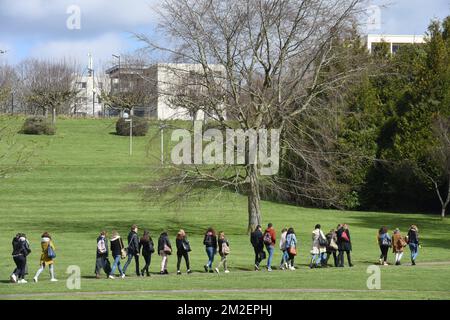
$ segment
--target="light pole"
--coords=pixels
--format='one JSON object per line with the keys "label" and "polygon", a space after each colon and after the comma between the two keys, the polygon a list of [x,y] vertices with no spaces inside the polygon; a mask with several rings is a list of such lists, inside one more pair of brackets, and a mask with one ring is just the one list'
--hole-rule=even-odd
{"label": "light pole", "polygon": [[161,151],[160,149],[161,164],[163,167],[164,163],[164,129],[168,127],[166,126],[168,125],[162,124],[161,123],[159,127],[161,131]]}
{"label": "light pole", "polygon": [[128,113],[124,113],[123,117],[125,118],[125,122],[129,122],[130,124],[130,130],[129,151],[129,155],[132,156],[133,148],[132,149],[133,141],[133,118],[131,117],[129,117]]}

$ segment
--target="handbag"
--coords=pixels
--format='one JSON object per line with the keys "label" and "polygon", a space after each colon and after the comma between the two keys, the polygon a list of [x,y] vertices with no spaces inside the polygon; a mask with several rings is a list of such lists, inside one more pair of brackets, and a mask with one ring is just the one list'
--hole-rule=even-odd
{"label": "handbag", "polygon": [[47,254],[48,258],[52,260],[56,258],[56,254],[51,245],[51,242],[49,242],[47,249]]}
{"label": "handbag", "polygon": [[230,253],[230,249],[228,245],[224,242],[222,245],[222,254],[226,256],[227,255]]}
{"label": "handbag", "polygon": [[288,252],[290,255],[295,256],[297,255],[297,251],[295,247],[291,246],[290,248],[289,246]]}
{"label": "handbag", "polygon": [[189,241],[187,239],[183,239],[185,240],[182,240],[182,244],[183,248],[186,252],[191,252],[191,249]]}
{"label": "handbag", "polygon": [[318,242],[320,247],[326,247],[328,244],[328,240],[327,242],[326,238],[322,237],[322,234],[319,234]]}
{"label": "handbag", "polygon": [[170,255],[171,255],[172,251],[172,249],[166,244],[164,244],[164,248],[163,250],[165,254]]}
{"label": "handbag", "polygon": [[350,240],[348,236],[346,231],[343,231],[341,235],[341,237],[344,241],[349,242]]}
{"label": "handbag", "polygon": [[124,247],[122,239],[120,238],[121,254],[121,259],[123,259],[127,258],[128,254],[128,250],[125,248]]}
{"label": "handbag", "polygon": [[337,250],[338,250],[338,246],[334,239],[331,239],[329,247],[330,246],[332,249]]}

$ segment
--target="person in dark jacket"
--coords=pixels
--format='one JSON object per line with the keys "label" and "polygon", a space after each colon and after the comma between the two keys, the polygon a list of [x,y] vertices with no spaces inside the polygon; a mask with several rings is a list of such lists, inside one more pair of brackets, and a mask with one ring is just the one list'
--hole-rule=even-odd
{"label": "person in dark jacket", "polygon": [[140,274],[139,263],[139,244],[138,227],[135,225],[133,225],[130,232],[128,236],[128,259],[124,266],[123,270],[124,274],[125,274],[128,267],[133,259],[134,257],[135,261],[136,274],[139,278]]}
{"label": "person in dark jacket", "polygon": [[177,256],[177,275],[181,275],[180,267],[182,258],[184,258],[186,264],[187,272],[189,275],[191,273],[190,266],[189,256],[189,252],[191,251],[189,240],[187,238],[185,231],[181,229],[177,234],[176,238]]}
{"label": "person in dark jacket", "polygon": [[12,256],[14,261],[16,265],[16,269],[14,271],[11,275],[11,282],[16,283],[23,284],[28,282],[23,278],[25,278],[27,263],[27,257],[31,252],[28,241],[25,234],[19,233],[12,239],[12,249],[13,247]]}
{"label": "person in dark jacket", "polygon": [[205,249],[208,257],[208,261],[206,265],[204,265],[205,272],[208,272],[213,273],[213,269],[212,268],[215,254],[217,253],[217,238],[215,230],[211,227],[210,227],[205,234],[203,244],[205,245]]}
{"label": "person in dark jacket", "polygon": [[115,269],[118,268],[121,277],[125,279],[125,274],[122,269],[120,263],[121,258],[122,254],[122,249],[124,249],[124,247],[123,242],[119,234],[115,231],[112,232],[112,237],[110,240],[110,247],[112,255],[114,262],[109,276],[110,280],[116,278],[114,277]]}
{"label": "person in dark jacket", "polygon": [[337,229],[337,241],[339,254],[338,255],[338,259],[339,267],[344,267],[344,253],[346,253],[349,266],[349,267],[353,267],[351,260],[352,243],[351,242],[350,232],[347,224],[342,224],[344,225],[339,225]]}
{"label": "person in dark jacket", "polygon": [[419,238],[419,230],[417,226],[416,225],[412,225],[409,230],[408,233],[407,238],[407,242],[409,246],[411,253],[411,262],[413,266],[416,265],[416,260],[418,255],[418,251],[420,247]]}
{"label": "person in dark jacket", "polygon": [[141,275],[142,277],[145,273],[146,274],[148,278],[150,276],[149,269],[151,262],[151,256],[154,252],[154,243],[152,239],[148,230],[145,230],[144,233],[139,242],[139,252],[141,252],[143,257],[144,257],[145,262],[145,266],[144,267],[141,271]]}
{"label": "person in dark jacket", "polygon": [[109,252],[108,251],[108,243],[106,231],[102,231],[97,239],[96,262],[95,272],[97,280],[98,279],[100,279],[100,271],[103,269],[107,276],[110,274],[111,270],[110,261],[109,263],[108,256]]}
{"label": "person in dark jacket", "polygon": [[172,254],[172,247],[170,242],[169,237],[167,232],[162,232],[158,240],[158,254],[162,257],[160,274],[168,274],[167,266],[168,262],[168,256]]}
{"label": "person in dark jacket", "polygon": [[339,266],[338,265],[337,252],[338,248],[337,243],[337,234],[335,229],[331,229],[330,232],[326,234],[327,243],[327,247],[326,248],[327,252],[326,265],[328,265],[328,261],[331,255],[333,256],[334,264],[335,267]]}
{"label": "person in dark jacket", "polygon": [[259,266],[262,260],[265,259],[264,244],[262,229],[262,228],[259,224],[251,234],[251,236],[250,240],[252,245],[254,249],[255,257],[255,271],[259,271]]}

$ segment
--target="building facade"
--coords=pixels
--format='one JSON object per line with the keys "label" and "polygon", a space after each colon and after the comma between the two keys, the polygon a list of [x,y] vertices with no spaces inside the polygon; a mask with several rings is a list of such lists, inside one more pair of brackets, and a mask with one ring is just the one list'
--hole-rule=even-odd
{"label": "building facade", "polygon": [[425,37],[420,35],[389,35],[373,34],[369,34],[366,38],[367,49],[371,54],[375,50],[377,46],[383,43],[387,43],[389,46],[391,54],[394,54],[399,50],[402,45],[409,44],[420,44],[425,43]]}

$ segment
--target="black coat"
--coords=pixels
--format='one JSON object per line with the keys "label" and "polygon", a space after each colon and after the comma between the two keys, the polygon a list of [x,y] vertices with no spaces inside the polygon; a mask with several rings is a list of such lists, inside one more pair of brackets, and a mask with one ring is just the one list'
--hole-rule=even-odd
{"label": "black coat", "polygon": [[[351,237],[350,234],[349,229],[345,230],[342,228],[338,230],[337,231],[337,240],[338,250],[341,251],[352,251]],[[348,237],[349,241],[346,241],[342,236],[342,235],[344,231],[346,232]]]}
{"label": "black coat", "polygon": [[410,229],[408,232],[408,243],[419,244],[419,239],[417,231]]}
{"label": "black coat", "polygon": [[31,252],[28,241],[23,237],[15,237],[12,241],[13,252],[12,253],[13,256],[24,256],[24,257],[28,256]]}
{"label": "black coat", "polygon": [[[176,238],[176,241],[177,253],[182,254],[190,251],[190,244],[187,238],[180,239]],[[187,249],[189,250],[186,250]]]}
{"label": "black coat", "polygon": [[118,238],[110,241],[110,246],[113,258],[114,258],[117,256],[121,256],[121,250],[123,247],[123,243],[121,238],[120,237]]}
{"label": "black coat", "polygon": [[139,251],[140,253],[142,249],[142,255],[145,256],[149,256],[154,253],[154,243],[151,237],[150,236],[148,240],[147,240],[143,238],[140,239],[139,246]]}
{"label": "black coat", "polygon": [[213,249],[217,250],[217,237],[215,235],[211,235],[205,234],[203,243],[207,248],[210,247],[215,248]]}
{"label": "black coat", "polygon": [[131,254],[138,254],[139,252],[139,239],[137,233],[133,231],[131,231],[128,236],[128,253]]}
{"label": "black coat", "polygon": [[160,251],[164,251],[164,246],[166,245],[172,249],[172,247],[169,239],[167,233],[162,233],[164,234],[161,234],[158,240],[158,255]]}
{"label": "black coat", "polygon": [[251,233],[250,241],[251,241],[252,246],[256,249],[261,249],[261,251],[264,247],[263,234],[260,230],[255,230],[255,231]]}
{"label": "black coat", "polygon": [[218,252],[221,257],[223,255],[222,251],[224,242],[229,248],[229,243],[227,239],[219,239],[218,241],[218,245],[219,249]]}

